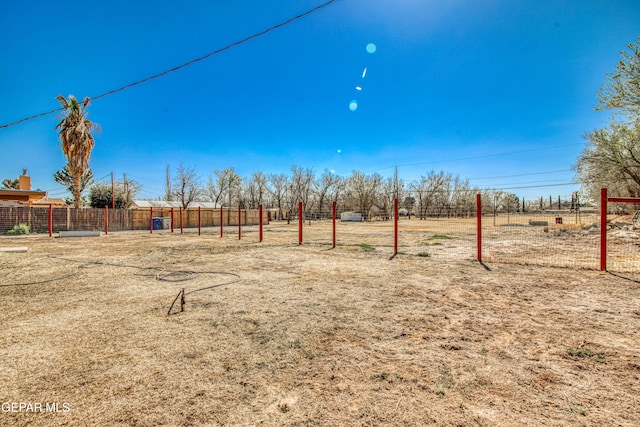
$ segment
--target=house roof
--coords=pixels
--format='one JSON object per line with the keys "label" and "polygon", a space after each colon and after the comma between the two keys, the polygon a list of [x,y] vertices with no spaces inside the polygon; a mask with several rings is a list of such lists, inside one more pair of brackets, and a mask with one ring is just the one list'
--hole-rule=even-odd
{"label": "house roof", "polygon": [[15,189],[0,189],[0,200],[9,201],[22,201],[31,203],[39,199],[46,197],[47,193],[43,191],[17,190]]}

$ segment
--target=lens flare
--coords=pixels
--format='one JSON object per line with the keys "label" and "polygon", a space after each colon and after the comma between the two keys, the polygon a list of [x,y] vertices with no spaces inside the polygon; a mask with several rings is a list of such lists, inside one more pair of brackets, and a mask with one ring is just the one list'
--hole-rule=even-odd
{"label": "lens flare", "polygon": [[375,53],[377,49],[376,45],[372,43],[368,43],[366,47],[366,51],[371,54]]}
{"label": "lens flare", "polygon": [[358,106],[358,102],[356,100],[352,100],[349,104],[349,108],[352,112],[357,110]]}

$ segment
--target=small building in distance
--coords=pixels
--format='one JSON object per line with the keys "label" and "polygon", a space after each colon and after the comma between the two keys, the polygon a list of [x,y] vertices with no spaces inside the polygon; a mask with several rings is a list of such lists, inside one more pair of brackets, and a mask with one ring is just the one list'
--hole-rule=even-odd
{"label": "small building in distance", "polygon": [[340,218],[342,222],[361,222],[363,221],[363,217],[362,213],[356,212],[343,212],[340,214]]}

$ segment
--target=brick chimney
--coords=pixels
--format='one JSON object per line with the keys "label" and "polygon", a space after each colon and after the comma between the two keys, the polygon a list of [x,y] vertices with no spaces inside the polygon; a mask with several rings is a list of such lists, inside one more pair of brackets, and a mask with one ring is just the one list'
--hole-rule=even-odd
{"label": "brick chimney", "polygon": [[31,189],[31,185],[30,178],[28,175],[28,171],[27,169],[23,169],[23,173],[19,178],[19,190],[25,190],[30,191]]}

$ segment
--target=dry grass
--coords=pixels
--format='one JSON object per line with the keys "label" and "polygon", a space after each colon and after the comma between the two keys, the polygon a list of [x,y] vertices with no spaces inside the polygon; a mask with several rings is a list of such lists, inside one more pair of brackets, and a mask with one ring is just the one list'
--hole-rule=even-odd
{"label": "dry grass", "polygon": [[[488,270],[473,260],[473,234],[444,232],[454,238],[431,239],[437,233],[429,230],[403,235],[400,255],[391,260],[390,224],[341,224],[339,246],[331,250],[327,224],[306,226],[304,246],[297,246],[297,225],[272,225],[265,233],[265,242],[257,243],[256,229],[243,230],[243,241],[230,233],[221,240],[213,229],[203,236],[135,233],[114,234],[100,238],[60,239],[33,237],[0,240],[0,246],[29,246],[29,253],[0,253],[0,285],[65,278],[30,286],[1,286],[0,402],[58,402],[70,405],[67,413],[0,413],[1,425],[328,425],[640,425],[640,283],[593,271],[495,264]],[[240,281],[187,295],[186,312],[167,316],[167,308],[183,286],[187,292],[235,280],[215,272],[238,273]],[[200,274],[167,277],[186,281],[159,280],[163,271],[192,270]],[[426,249],[432,256],[418,256]]]}

